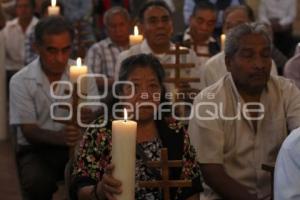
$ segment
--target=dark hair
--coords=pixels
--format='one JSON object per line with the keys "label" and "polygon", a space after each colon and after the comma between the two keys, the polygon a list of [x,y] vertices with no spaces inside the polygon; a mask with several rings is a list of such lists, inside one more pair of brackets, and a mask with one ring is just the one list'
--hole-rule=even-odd
{"label": "dark hair", "polygon": [[[29,2],[33,10],[35,7],[35,0],[29,0]],[[15,4],[17,7],[18,0],[16,0],[16,4]]]}
{"label": "dark hair", "polygon": [[43,44],[43,37],[46,35],[53,35],[62,33],[67,32],[70,34],[71,40],[75,39],[74,38],[74,31],[73,27],[64,17],[60,16],[51,16],[43,18],[39,21],[35,28],[35,37],[36,43],[40,45]]}
{"label": "dark hair", "polygon": [[[44,0],[41,5],[41,12],[40,12],[43,17],[47,11],[48,7],[51,6],[51,0]],[[64,8],[63,4],[59,1],[56,2],[56,7],[57,5],[60,9],[60,15],[63,16],[64,14]]]}
{"label": "dark hair", "polygon": [[138,18],[140,22],[143,22],[144,18],[144,14],[147,9],[148,11],[148,8],[153,7],[161,7],[167,10],[170,16],[172,15],[172,13],[170,9],[166,3],[163,1],[159,0],[157,1],[149,1],[144,4],[143,5],[140,10],[138,16]]}
{"label": "dark hair", "polygon": [[190,16],[195,16],[196,12],[199,10],[211,10],[213,12],[217,13],[217,12],[216,8],[214,4],[208,1],[205,1],[197,3],[193,10],[192,15]]}
{"label": "dark hair", "polygon": [[236,10],[243,10],[246,14],[251,22],[254,22],[255,20],[255,18],[253,10],[247,5],[234,5],[236,6],[232,6],[228,7],[224,12],[223,21],[224,23],[226,19],[229,14]]}
{"label": "dark hair", "polygon": [[[129,76],[132,72],[135,69],[139,67],[142,68],[146,68],[148,67],[152,69],[158,79],[160,85],[162,89],[161,96],[161,102],[166,102],[166,90],[163,82],[165,77],[165,72],[163,67],[159,60],[157,58],[150,54],[139,54],[128,57],[121,63],[121,66],[119,74],[119,80],[117,81],[127,81]],[[119,94],[121,93],[123,85],[122,84],[118,84],[116,89]]]}

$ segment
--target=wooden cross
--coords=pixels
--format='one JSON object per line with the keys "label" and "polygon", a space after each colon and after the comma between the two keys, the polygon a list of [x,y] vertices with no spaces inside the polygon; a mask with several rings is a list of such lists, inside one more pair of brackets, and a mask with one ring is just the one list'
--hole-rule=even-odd
{"label": "wooden cross", "polygon": [[169,161],[168,158],[168,152],[167,148],[162,148],[161,151],[161,157],[160,161],[148,161],[146,166],[150,167],[161,168],[161,171],[162,179],[157,181],[139,181],[139,185],[140,187],[153,188],[162,188],[163,192],[164,200],[169,200],[170,198],[170,188],[173,187],[180,187],[178,188],[187,187],[191,187],[192,185],[192,181],[190,180],[169,180],[169,168],[172,167],[179,167],[183,166],[183,161],[181,160],[173,160]]}
{"label": "wooden cross", "polygon": [[195,64],[191,63],[180,63],[180,57],[181,55],[185,55],[189,53],[189,50],[187,49],[181,49],[179,44],[176,44],[175,49],[171,50],[168,51],[167,54],[175,55],[175,64],[170,64],[172,63],[167,64],[163,64],[164,68],[169,69],[175,69],[175,78],[167,78],[165,81],[165,82],[174,83],[177,88],[181,87],[180,86],[180,83],[185,82],[183,83],[195,82],[199,82],[200,80],[200,78],[191,78],[184,77],[186,78],[181,77],[180,73],[181,69],[195,68]]}

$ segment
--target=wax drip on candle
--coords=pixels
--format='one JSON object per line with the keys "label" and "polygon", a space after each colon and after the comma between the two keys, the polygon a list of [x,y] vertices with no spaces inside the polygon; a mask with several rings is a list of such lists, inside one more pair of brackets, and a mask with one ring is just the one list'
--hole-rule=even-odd
{"label": "wax drip on candle", "polygon": [[124,122],[126,122],[128,117],[127,111],[125,107],[124,109]]}
{"label": "wax drip on candle", "polygon": [[51,6],[54,7],[56,6],[56,0],[51,0]]}

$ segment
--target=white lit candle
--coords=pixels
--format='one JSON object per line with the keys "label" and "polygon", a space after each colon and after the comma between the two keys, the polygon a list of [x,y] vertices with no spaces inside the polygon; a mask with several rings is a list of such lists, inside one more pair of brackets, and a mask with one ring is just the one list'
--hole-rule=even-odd
{"label": "white lit candle", "polygon": [[56,0],[51,0],[51,6],[48,7],[48,13],[49,17],[51,15],[59,15],[60,11],[60,7],[56,6]]}
{"label": "white lit candle", "polygon": [[134,26],[134,35],[130,35],[130,44],[131,46],[137,44],[141,43],[143,39],[143,35],[139,35],[138,29],[137,26]]}
{"label": "white lit candle", "polygon": [[[71,79],[72,83],[76,83],[80,75],[84,75],[88,73],[88,69],[87,66],[83,65],[82,66],[81,58],[77,58],[77,60],[76,65],[72,65],[70,68],[70,81]],[[86,94],[87,92],[87,78],[83,78],[81,82],[80,82],[78,86],[80,86],[81,92],[81,93]]]}
{"label": "white lit candle", "polygon": [[137,123],[131,120],[127,120],[127,112],[124,108],[124,120],[114,120],[112,123],[112,163],[115,167],[113,173],[114,178],[120,180],[122,184],[122,193],[119,195],[115,195],[117,200],[134,200],[135,198],[134,193],[135,195],[135,173],[136,151],[136,139]]}
{"label": "white lit candle", "polygon": [[224,51],[225,49],[225,45],[226,35],[225,34],[221,34],[221,50]]}

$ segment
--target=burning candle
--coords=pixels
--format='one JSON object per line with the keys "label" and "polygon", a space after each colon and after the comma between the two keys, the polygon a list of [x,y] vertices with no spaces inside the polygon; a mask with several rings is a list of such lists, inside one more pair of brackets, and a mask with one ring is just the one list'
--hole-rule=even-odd
{"label": "burning candle", "polygon": [[135,173],[136,151],[136,142],[137,122],[127,119],[127,112],[124,108],[124,120],[114,120],[112,123],[112,163],[115,167],[113,173],[114,178],[119,179],[122,183],[122,194],[114,196],[119,200],[131,200],[135,199]]}
{"label": "burning candle", "polygon": [[[78,77],[82,75],[84,75],[88,73],[88,69],[87,66],[83,65],[82,66],[81,58],[77,58],[77,60],[76,65],[72,65],[70,68],[70,79],[72,82],[73,83],[77,83]],[[80,87],[81,91],[81,93],[86,94],[87,92],[87,78],[82,78],[80,83],[77,85]]]}
{"label": "burning candle", "polygon": [[226,35],[225,34],[221,34],[221,50],[224,51],[225,49],[225,45]]}
{"label": "burning candle", "polygon": [[137,26],[134,26],[134,35],[130,35],[130,44],[131,46],[137,44],[141,43],[143,39],[143,35],[139,35],[138,29]]}
{"label": "burning candle", "polygon": [[48,7],[48,13],[49,17],[51,15],[59,15],[60,13],[60,7],[56,6],[56,0],[51,0],[51,6]]}

